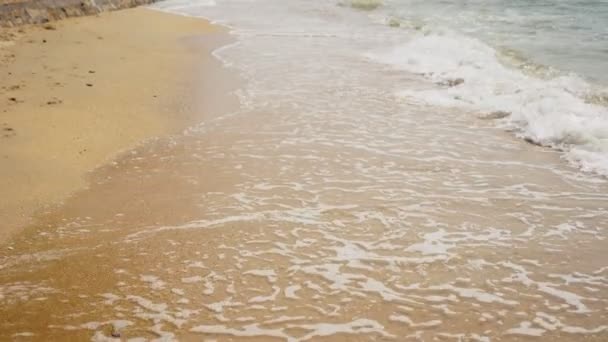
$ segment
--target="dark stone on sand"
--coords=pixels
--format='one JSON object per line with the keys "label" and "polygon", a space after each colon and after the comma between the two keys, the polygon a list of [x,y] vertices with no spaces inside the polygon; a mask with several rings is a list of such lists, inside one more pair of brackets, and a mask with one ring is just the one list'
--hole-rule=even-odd
{"label": "dark stone on sand", "polygon": [[[13,27],[28,24],[42,24],[71,17],[94,15],[107,11],[133,7],[151,3],[158,0],[11,0],[9,1],[0,1],[0,26],[9,27]],[[52,25],[47,26],[52,30]]]}
{"label": "dark stone on sand", "polygon": [[96,72],[93,70],[89,70],[88,73],[93,74]]}
{"label": "dark stone on sand", "polygon": [[492,120],[495,119],[501,119],[511,115],[511,113],[506,111],[494,111],[482,117],[484,119]]}
{"label": "dark stone on sand", "polygon": [[525,137],[524,140],[525,141],[531,144],[538,146],[542,146],[542,144],[541,143],[536,141],[529,137]]}
{"label": "dark stone on sand", "polygon": [[440,83],[440,85],[451,87],[457,86],[464,83],[465,82],[463,78],[458,78],[454,79],[449,79],[445,81]]}
{"label": "dark stone on sand", "polygon": [[86,86],[91,87],[94,85],[90,83],[87,83]]}
{"label": "dark stone on sand", "polygon": [[13,102],[17,102],[17,98],[15,97],[10,97],[9,100]]}
{"label": "dark stone on sand", "polygon": [[16,135],[15,129],[14,129],[11,127],[5,127],[1,130],[4,132],[5,132],[2,136],[5,138],[10,138]]}

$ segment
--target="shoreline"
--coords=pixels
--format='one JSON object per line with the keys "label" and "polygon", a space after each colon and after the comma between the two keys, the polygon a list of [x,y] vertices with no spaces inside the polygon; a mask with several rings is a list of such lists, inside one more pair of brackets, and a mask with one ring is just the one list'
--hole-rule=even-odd
{"label": "shoreline", "polygon": [[[15,233],[33,223],[36,212],[58,205],[76,191],[87,187],[87,174],[150,138],[178,133],[212,115],[231,101],[219,95],[227,93],[235,82],[212,53],[214,49],[231,42],[226,30],[203,19],[180,16],[142,7],[103,13],[98,16],[71,18],[44,26],[21,27],[20,37],[14,43],[6,42],[0,48],[0,74],[7,75],[0,80],[0,159],[0,187],[5,194],[0,201],[0,217],[3,223],[0,229],[0,243],[4,243]],[[131,28],[143,26],[148,29],[135,31]]]}
{"label": "shoreline", "polygon": [[[142,142],[86,175],[87,185],[66,198],[61,204],[37,213],[33,222],[0,247],[0,340],[28,339],[45,341],[84,340],[325,340],[518,340],[535,337],[555,341],[608,341],[606,306],[608,302],[608,263],[603,256],[608,247],[608,182],[568,166],[557,151],[526,143],[471,107],[422,101],[412,93],[450,95],[471,84],[468,73],[459,86],[438,85],[423,76],[367,58],[367,53],[401,44],[404,31],[377,24],[374,16],[322,2],[284,2],[278,1],[166,2],[155,6],[189,15],[204,15],[212,22],[227,23],[236,42],[213,49],[224,40],[222,33],[164,35],[158,24],[173,32],[179,24],[129,13],[117,35],[129,34],[130,38],[103,36],[111,44],[94,55],[109,64],[92,75],[112,75],[105,99],[86,97],[82,76],[70,94],[79,94],[94,119],[102,119],[107,111],[114,113],[106,127],[85,116],[98,129],[84,132],[99,142],[113,141],[103,130],[137,132],[154,124],[166,130],[184,124],[190,127],[178,134],[164,134]],[[444,64],[440,60],[426,59],[432,71]],[[65,76],[90,70],[68,66]],[[471,58],[472,64],[456,65],[469,69],[486,60]],[[130,35],[135,24],[146,32]],[[140,56],[122,61],[123,52]],[[227,90],[233,73],[239,82]],[[96,78],[93,89],[104,87]]]}

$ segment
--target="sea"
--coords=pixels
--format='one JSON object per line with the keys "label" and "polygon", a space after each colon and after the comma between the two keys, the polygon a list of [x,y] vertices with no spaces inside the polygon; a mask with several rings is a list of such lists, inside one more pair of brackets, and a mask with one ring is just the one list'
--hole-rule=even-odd
{"label": "sea", "polygon": [[460,108],[476,116],[494,119],[496,125],[529,142],[563,151],[564,160],[582,171],[608,176],[608,0],[583,1],[565,0],[529,1],[522,0],[436,1],[397,0],[291,1],[281,5],[270,1],[178,1],[162,2],[157,8],[186,15],[203,16],[232,27],[240,39],[256,40],[251,36],[273,35],[277,38],[273,43],[280,48],[284,39],[314,37],[332,42],[331,49],[338,53],[350,54],[351,58],[367,58],[368,62],[390,65],[396,73],[421,76],[419,84],[395,84],[386,101],[401,99],[435,106],[439,112],[444,108]]}

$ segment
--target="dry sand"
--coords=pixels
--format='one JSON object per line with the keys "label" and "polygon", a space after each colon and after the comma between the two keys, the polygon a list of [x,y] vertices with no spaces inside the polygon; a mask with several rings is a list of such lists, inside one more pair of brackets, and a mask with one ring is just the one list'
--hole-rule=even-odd
{"label": "dry sand", "polygon": [[71,193],[86,186],[86,173],[123,151],[148,138],[178,132],[212,114],[217,92],[224,92],[230,81],[223,73],[220,63],[209,53],[229,39],[224,29],[203,20],[172,15],[143,8],[137,8],[90,17],[72,19],[42,27],[29,27],[16,31],[2,33],[0,49],[0,191],[0,242],[22,227],[32,222],[32,213],[59,202]]}

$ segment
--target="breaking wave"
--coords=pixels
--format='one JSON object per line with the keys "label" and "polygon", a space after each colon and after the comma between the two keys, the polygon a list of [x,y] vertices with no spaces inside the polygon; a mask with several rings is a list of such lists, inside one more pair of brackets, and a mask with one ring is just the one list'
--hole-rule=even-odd
{"label": "breaking wave", "polygon": [[526,67],[526,63],[509,65],[504,62],[508,57],[479,40],[451,31],[437,32],[418,32],[405,44],[367,55],[372,59],[391,65],[401,70],[421,75],[433,84],[416,89],[409,88],[398,91],[398,96],[433,105],[464,108],[473,111],[486,118],[497,119],[498,124],[512,131],[529,142],[562,150],[566,159],[583,170],[608,176],[608,109],[603,102],[592,100],[604,97],[594,86],[575,74],[539,73]]}

